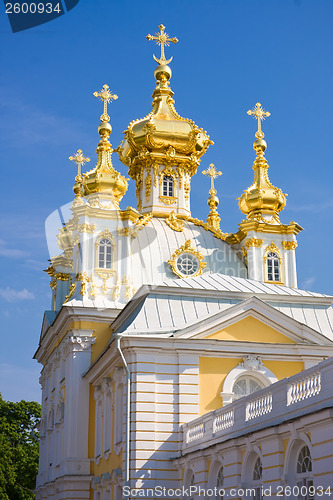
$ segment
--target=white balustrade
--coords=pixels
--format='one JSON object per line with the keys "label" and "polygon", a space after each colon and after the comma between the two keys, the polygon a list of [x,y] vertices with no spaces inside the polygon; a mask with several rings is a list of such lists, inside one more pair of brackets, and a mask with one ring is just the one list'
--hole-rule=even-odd
{"label": "white balustrade", "polygon": [[203,437],[204,433],[204,422],[198,424],[188,428],[187,433],[187,437],[186,442],[189,443],[190,443],[199,439]]}
{"label": "white balustrade", "polygon": [[288,391],[287,404],[290,405],[300,401],[302,401],[320,393],[321,389],[321,375],[319,371],[307,377],[298,379],[289,385]]}
{"label": "white balustrade", "polygon": [[216,415],[213,421],[213,432],[214,434],[225,429],[232,427],[234,424],[234,409],[232,409],[228,411],[224,411],[223,413]]}
{"label": "white balustrade", "polygon": [[273,407],[272,404],[272,394],[269,392],[257,398],[251,400],[247,402],[246,407],[246,421],[254,419],[271,412]]}
{"label": "white balustrade", "polygon": [[320,409],[326,405],[332,406],[333,382],[333,358],[323,361],[317,365],[291,377],[272,384],[269,388],[263,389],[254,394],[238,399],[232,403],[206,414],[183,426],[183,450],[201,447],[238,435],[246,428],[253,431],[263,426],[276,424],[289,418],[304,414],[309,406],[313,409]]}

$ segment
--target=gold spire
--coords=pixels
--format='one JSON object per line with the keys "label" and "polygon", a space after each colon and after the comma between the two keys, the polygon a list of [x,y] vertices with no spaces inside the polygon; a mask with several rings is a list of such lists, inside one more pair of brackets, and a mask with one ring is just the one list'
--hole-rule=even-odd
{"label": "gold spire", "polygon": [[220,229],[219,225],[220,219],[219,215],[216,209],[219,203],[219,198],[216,196],[217,192],[214,185],[214,179],[215,179],[222,175],[222,172],[216,170],[214,164],[210,164],[207,170],[202,171],[203,175],[209,176],[211,180],[211,187],[209,191],[209,197],[207,202],[210,208],[210,211],[207,219],[207,223],[214,229]]}
{"label": "gold spire", "polygon": [[162,23],[160,26],[159,24],[160,33],[156,33],[155,36],[149,34],[145,37],[150,41],[156,41],[157,45],[161,45],[161,54],[160,59],[159,59],[155,57],[157,56],[153,55],[154,60],[160,65],[166,65],[170,63],[172,61],[173,57],[169,58],[171,59],[166,60],[165,56],[164,47],[170,45],[170,42],[175,43],[179,42],[178,41],[177,37],[169,38],[169,34],[165,33],[165,27]]}
{"label": "gold spire", "polygon": [[113,168],[111,157],[113,151],[112,146],[109,141],[109,137],[112,131],[112,128],[109,122],[110,118],[107,112],[107,104],[119,97],[109,90],[109,86],[105,84],[100,92],[95,92],[92,94],[103,102],[103,113],[100,117],[101,122],[98,128],[101,139],[96,150],[98,158],[95,168],[82,175],[82,191],[84,195],[89,195],[95,193],[101,193],[112,197],[116,208],[119,206],[119,202],[125,193],[128,185],[126,178],[124,177]]}
{"label": "gold spire", "polygon": [[73,190],[77,199],[81,198],[82,192],[82,182],[81,167],[86,163],[90,162],[90,158],[86,157],[83,156],[83,153],[81,149],[78,149],[74,156],[69,156],[69,160],[74,162],[77,166],[78,170],[78,172],[75,178],[76,183],[73,188]]}
{"label": "gold spire", "polygon": [[[141,210],[148,196],[144,191],[144,182],[153,189],[158,189],[161,178],[162,166],[169,167],[178,180],[179,190],[186,189],[184,200],[186,205],[184,212],[190,212],[189,205],[190,179],[196,172],[202,156],[213,143],[206,132],[195,124],[192,120],[181,117],[177,112],[174,105],[173,92],[170,87],[171,69],[167,64],[171,59],[166,60],[164,50],[170,43],[177,43],[177,38],[170,38],[163,25],[159,25],[160,31],[155,36],[147,35],[146,39],[156,41],[161,47],[161,59],[154,58],[159,65],[155,69],[154,73],[156,84],[153,94],[152,111],[142,119],[133,120],[124,132],[125,138],[117,149],[120,159],[128,168],[129,176],[136,181],[137,192],[138,210]],[[166,205],[168,200],[162,201]]]}
{"label": "gold spire", "polygon": [[103,113],[100,118],[101,122],[107,122],[111,119],[110,118],[107,112],[107,104],[111,102],[113,100],[118,100],[118,95],[114,94],[109,90],[109,85],[105,84],[100,92],[95,91],[93,94],[95,97],[100,98],[101,101],[103,101],[104,109]]}
{"label": "gold spire", "polygon": [[264,138],[264,134],[261,129],[261,121],[270,116],[272,114],[269,112],[264,110],[262,107],[261,103],[258,102],[252,110],[247,110],[247,114],[251,116],[251,115],[258,120],[258,130],[255,134],[256,139],[262,139]]}
{"label": "gold spire", "polygon": [[81,149],[78,149],[74,156],[70,156],[69,159],[71,161],[75,162],[78,168],[78,173],[75,179],[76,180],[80,180],[82,179],[81,172],[81,168],[85,163],[90,162],[90,158],[86,157],[83,156],[83,153]]}
{"label": "gold spire", "polygon": [[278,213],[286,206],[286,195],[279,189],[272,185],[269,179],[267,170],[269,166],[265,157],[264,153],[267,147],[267,142],[263,139],[264,135],[261,129],[261,121],[271,114],[264,110],[259,102],[255,107],[247,112],[248,115],[251,115],[258,119],[258,130],[255,135],[257,139],[253,145],[256,152],[256,158],[253,165],[254,175],[254,183],[247,189],[246,189],[239,199],[239,206],[241,211],[246,214],[248,219],[253,219],[264,222],[279,223],[279,218]]}

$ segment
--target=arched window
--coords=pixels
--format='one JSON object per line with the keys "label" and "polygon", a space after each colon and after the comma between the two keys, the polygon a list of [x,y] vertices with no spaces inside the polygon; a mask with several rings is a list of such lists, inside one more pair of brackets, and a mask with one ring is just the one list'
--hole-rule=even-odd
{"label": "arched window", "polygon": [[111,269],[112,267],[112,242],[108,239],[104,238],[100,240],[99,245],[99,268],[104,269]]}
{"label": "arched window", "polygon": [[234,399],[238,399],[242,397],[247,396],[255,392],[264,388],[265,386],[256,378],[244,375],[238,378],[235,382],[233,388]]}
{"label": "arched window", "polygon": [[172,176],[164,176],[163,179],[163,196],[173,197],[174,195],[174,180]]}
{"label": "arched window", "polygon": [[221,466],[218,471],[216,482],[217,495],[216,498],[222,500],[223,500],[223,491],[220,490],[223,490],[224,482],[224,473],[223,466]]}
{"label": "arched window", "polygon": [[267,257],[266,266],[267,264],[267,281],[280,282],[281,280],[280,265],[280,261],[279,257],[276,253],[272,252],[269,252],[266,257]]}
{"label": "arched window", "polygon": [[261,457],[258,457],[255,462],[253,468],[253,477],[252,475],[253,483],[253,487],[255,491],[254,496],[254,500],[261,500],[262,498],[262,462],[260,458]]}
{"label": "arched window", "polygon": [[308,500],[312,500],[314,497],[313,486],[312,465],[312,461],[310,452],[309,447],[305,445],[301,449],[299,453],[297,458],[296,473],[297,485],[299,489],[298,499]]}

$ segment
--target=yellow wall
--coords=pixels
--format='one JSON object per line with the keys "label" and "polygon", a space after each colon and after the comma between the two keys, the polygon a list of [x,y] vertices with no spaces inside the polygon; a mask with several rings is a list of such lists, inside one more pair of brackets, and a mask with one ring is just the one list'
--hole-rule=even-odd
{"label": "yellow wall", "polygon": [[277,343],[295,343],[294,341],[264,323],[253,317],[250,316],[228,326],[222,330],[211,335],[205,338],[224,340],[249,341],[252,342]]}
{"label": "yellow wall", "polygon": [[[98,464],[93,461],[91,463],[91,469],[90,473],[97,477],[104,473],[109,472],[111,473],[113,469],[122,468],[122,452],[120,452],[118,456],[113,450],[114,444],[114,399],[112,403],[112,415],[111,422],[112,420],[111,439],[111,452],[107,460],[102,456]],[[90,458],[94,458],[95,448],[95,407],[96,403],[94,397],[94,390],[92,386],[90,386],[90,394],[89,417],[89,428],[88,449],[88,453]],[[112,393],[114,398],[114,384],[112,384]],[[107,376],[112,377],[112,372]],[[102,438],[102,448],[103,446],[103,436]]]}
{"label": "yellow wall", "polygon": [[221,407],[222,405],[220,394],[224,380],[227,374],[241,362],[242,358],[223,358],[199,357],[199,414],[201,415]]}
{"label": "yellow wall", "polygon": [[[219,408],[222,406],[222,399],[220,395],[224,381],[228,373],[240,363],[242,362],[242,358],[221,358],[205,357],[203,356],[199,358],[199,412],[200,416],[206,413]],[[304,363],[296,361],[275,361],[262,359],[264,366],[270,370],[279,380],[293,375],[300,372],[304,369]]]}
{"label": "yellow wall", "polygon": [[94,331],[93,336],[97,337],[96,338],[96,342],[92,346],[91,363],[93,363],[97,358],[106,346],[111,337],[111,330],[108,323],[100,323],[92,321],[76,321],[71,324],[69,329],[85,329]]}

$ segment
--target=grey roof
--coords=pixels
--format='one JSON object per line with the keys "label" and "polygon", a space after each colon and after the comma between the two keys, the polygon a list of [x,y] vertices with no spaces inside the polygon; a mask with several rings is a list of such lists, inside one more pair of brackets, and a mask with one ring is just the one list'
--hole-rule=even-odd
{"label": "grey roof", "polygon": [[[245,300],[249,297],[255,296],[299,322],[308,326],[332,340],[333,336],[333,311],[332,307],[333,297],[324,294],[311,292],[283,286],[264,283],[252,280],[218,274],[213,274],[192,278],[168,280],[141,288],[134,297],[132,310],[119,325],[118,332],[145,333],[159,333],[175,331],[204,318],[217,313]],[[123,317],[121,312],[119,318]]]}

